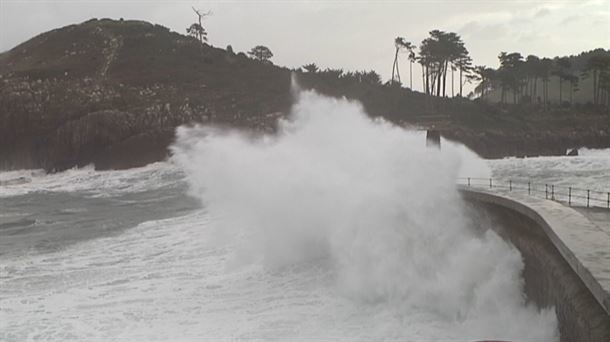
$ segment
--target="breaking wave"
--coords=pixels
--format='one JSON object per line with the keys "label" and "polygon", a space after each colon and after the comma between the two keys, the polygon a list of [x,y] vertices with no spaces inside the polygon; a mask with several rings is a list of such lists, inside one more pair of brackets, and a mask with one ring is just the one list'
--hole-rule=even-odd
{"label": "breaking wave", "polygon": [[407,131],[382,120],[369,119],[359,102],[328,98],[309,91],[300,91],[288,118],[279,122],[277,135],[254,136],[235,130],[222,130],[206,126],[183,127],[178,130],[172,160],[185,171],[192,195],[200,199],[213,219],[214,243],[221,244],[239,240],[240,244],[226,264],[230,268],[258,264],[275,273],[311,265],[331,273],[336,294],[367,307],[389,313],[398,322],[389,336],[417,337],[426,329],[408,324],[414,317],[426,317],[428,324],[443,332],[428,338],[470,339],[483,338],[547,341],[558,340],[556,316],[553,309],[540,310],[526,303],[521,276],[523,265],[520,253],[490,230],[477,233],[454,185],[465,160],[456,148],[427,149],[420,134]]}

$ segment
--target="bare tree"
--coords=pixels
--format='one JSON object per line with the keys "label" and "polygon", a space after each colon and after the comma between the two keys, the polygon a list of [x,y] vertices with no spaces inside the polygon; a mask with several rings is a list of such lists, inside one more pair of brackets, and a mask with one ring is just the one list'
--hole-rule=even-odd
{"label": "bare tree", "polygon": [[187,33],[192,36],[198,39],[202,43],[207,41],[207,31],[203,28],[202,23],[203,18],[211,15],[213,13],[210,11],[204,13],[200,10],[196,9],[192,7],[193,10],[197,16],[199,22],[193,24],[187,28]]}

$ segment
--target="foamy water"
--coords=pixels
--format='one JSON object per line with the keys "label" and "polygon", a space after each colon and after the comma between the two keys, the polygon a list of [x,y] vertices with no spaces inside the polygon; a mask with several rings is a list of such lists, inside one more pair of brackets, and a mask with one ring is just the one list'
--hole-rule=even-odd
{"label": "foamy water", "polygon": [[[561,171],[573,183],[580,180],[580,172],[590,172],[583,182],[602,181],[610,169],[603,156],[583,155],[579,159],[555,158],[508,159],[489,162],[490,168],[460,146],[444,146],[442,151],[427,150],[421,136],[366,117],[358,104],[302,93],[289,120],[282,124],[278,137],[255,137],[203,127],[180,130],[173,160],[126,171],[97,172],[87,167],[48,176],[26,170],[0,174],[0,179],[26,175],[33,180],[22,186],[0,186],[0,238],[11,243],[0,243],[0,341],[44,340],[211,340],[323,340],[470,341],[480,339],[557,341],[557,326],[553,309],[541,310],[525,304],[520,275],[523,266],[519,253],[492,232],[477,232],[455,189],[455,178],[471,174],[500,176],[530,168]],[[83,234],[78,240],[63,238]]]}
{"label": "foamy water", "polygon": [[505,180],[511,179],[515,181],[524,182],[530,181],[542,184],[546,183],[564,187],[568,186],[605,192],[610,191],[610,149],[591,150],[582,148],[578,156],[566,157],[558,156],[526,158],[510,158],[488,161],[492,170],[493,177]]}

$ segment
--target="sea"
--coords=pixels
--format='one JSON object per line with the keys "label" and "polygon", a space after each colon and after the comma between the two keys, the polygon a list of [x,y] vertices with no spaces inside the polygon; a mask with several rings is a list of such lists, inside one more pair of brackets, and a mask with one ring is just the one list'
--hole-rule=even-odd
{"label": "sea", "polygon": [[492,231],[492,224],[469,212],[455,186],[466,178],[521,183],[530,183],[610,191],[610,150],[579,149],[581,155],[485,160],[458,143],[442,141],[440,149],[426,147],[425,134],[368,117],[359,102],[328,98],[309,91],[299,91],[290,116],[280,122],[276,135],[257,135],[210,126],[179,127],[169,160],[127,170],[97,171],[92,166],[48,174],[40,170],[0,171],[0,341],[477,341],[487,339],[517,341],[559,341],[555,308],[539,308],[528,301],[523,292],[523,262],[519,251]]}

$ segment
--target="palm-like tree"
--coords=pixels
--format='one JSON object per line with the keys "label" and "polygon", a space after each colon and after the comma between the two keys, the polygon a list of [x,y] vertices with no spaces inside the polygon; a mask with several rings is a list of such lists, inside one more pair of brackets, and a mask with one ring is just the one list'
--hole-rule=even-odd
{"label": "palm-like tree", "polygon": [[407,41],[404,37],[396,37],[394,41],[395,49],[395,53],[392,71],[392,76],[391,83],[397,82],[401,83],[398,60],[399,52],[403,50],[409,51],[411,54],[415,47],[412,43]]}
{"label": "palm-like tree", "polygon": [[303,66],[303,69],[307,71],[309,73],[316,73],[319,71],[319,67],[314,63],[310,63]]}

